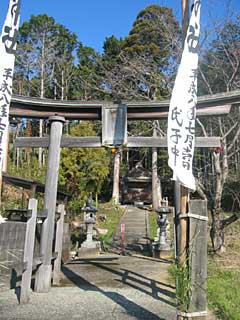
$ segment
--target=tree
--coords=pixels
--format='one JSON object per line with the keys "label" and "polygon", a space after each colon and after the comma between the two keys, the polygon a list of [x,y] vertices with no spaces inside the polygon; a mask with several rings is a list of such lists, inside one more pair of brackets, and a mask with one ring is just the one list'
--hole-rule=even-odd
{"label": "tree", "polygon": [[[59,96],[61,100],[68,100],[70,94],[72,94],[73,89],[72,82],[73,84],[73,79],[76,73],[76,69],[74,63],[74,52],[77,48],[78,43],[76,34],[71,32],[66,28],[62,25],[58,24],[56,26],[57,31],[56,48],[57,48],[56,57],[54,64],[54,77],[53,81],[54,89],[54,97],[56,100]],[[57,92],[60,91],[60,93]]]}
{"label": "tree", "polygon": [[[143,99],[154,100],[168,94],[170,84],[171,80],[169,76],[174,68],[180,42],[180,31],[178,23],[174,17],[171,9],[154,5],[150,5],[139,13],[128,36],[118,43],[114,38],[107,39],[104,45],[105,51],[103,57],[103,73],[105,76],[105,87],[108,92],[115,100],[124,99],[130,100],[133,99]],[[114,63],[108,63],[108,57],[110,52],[110,58],[112,53],[109,49],[109,43],[111,43],[117,55],[114,60]]]}
{"label": "tree", "polygon": [[90,100],[97,99],[102,96],[102,92],[104,92],[102,87],[103,81],[100,75],[99,68],[101,61],[101,57],[93,48],[85,46],[81,43],[80,43],[77,50],[78,63],[77,68],[75,80],[75,97],[78,99]]}
{"label": "tree", "polygon": [[[68,148],[63,148],[61,153],[60,168],[59,175],[60,173],[60,183],[68,188],[68,190],[73,193],[75,201],[75,205],[81,206],[91,192],[94,193],[97,198],[103,187],[103,185],[109,173],[109,156],[107,151],[103,148],[72,148],[70,153]],[[93,124],[88,122],[81,122],[81,123],[72,127],[70,131],[72,136],[94,136],[96,135]]]}
{"label": "tree", "polygon": [[[235,202],[239,203],[239,194],[227,186],[236,178],[237,160],[239,156],[240,149],[239,145],[240,139],[239,116],[239,109],[233,107],[231,112],[227,117],[221,118],[214,118],[203,122],[199,122],[205,136],[210,135],[220,136],[222,143],[221,148],[217,148],[209,151],[204,158],[204,166],[198,171],[198,189],[201,194],[208,199],[211,205],[212,220],[211,235],[213,249],[217,252],[221,252],[225,250],[224,245],[224,228],[239,218],[239,206],[233,206],[231,215],[224,218],[222,207],[223,194],[232,196]],[[239,67],[240,65],[240,57],[239,52],[240,44],[240,17],[238,16],[235,20],[227,21],[220,30],[217,30],[216,38],[212,41],[203,55],[200,66],[200,89],[202,93],[207,93],[226,92],[232,90],[240,89]],[[207,169],[208,175],[204,174]]]}

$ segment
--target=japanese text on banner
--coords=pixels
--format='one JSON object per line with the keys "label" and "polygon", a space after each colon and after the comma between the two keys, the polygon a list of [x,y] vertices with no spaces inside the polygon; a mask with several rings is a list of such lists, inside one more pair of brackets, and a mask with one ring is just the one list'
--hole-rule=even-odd
{"label": "japanese text on banner", "polygon": [[0,168],[2,169],[3,160],[6,156],[7,133],[8,129],[8,121],[10,101],[11,101],[12,89],[13,72],[14,68],[16,45],[17,45],[18,32],[20,15],[20,0],[10,0],[7,14],[2,30],[0,41]]}
{"label": "japanese text on banner", "polygon": [[200,14],[201,0],[195,0],[191,15],[183,52],[181,61],[175,82],[170,103],[168,118],[168,152],[169,158],[168,163],[173,171],[173,179],[179,182],[186,187],[192,190],[195,190],[195,180],[192,171],[192,164],[194,152],[195,136],[195,122],[196,114],[197,92],[198,55],[200,30]]}

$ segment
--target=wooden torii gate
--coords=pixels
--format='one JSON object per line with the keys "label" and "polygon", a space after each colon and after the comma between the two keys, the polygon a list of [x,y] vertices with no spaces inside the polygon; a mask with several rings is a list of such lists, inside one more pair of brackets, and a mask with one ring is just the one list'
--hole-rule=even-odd
{"label": "wooden torii gate", "polygon": [[[45,219],[42,229],[40,249],[43,257],[43,262],[37,271],[36,275],[35,288],[35,292],[48,292],[51,286],[52,270],[51,259],[52,261],[52,246],[54,234],[54,221],[56,205],[56,199],[60,153],[60,147],[74,148],[78,147],[82,148],[87,147],[118,147],[122,146],[134,148],[144,147],[157,148],[167,147],[167,139],[160,137],[127,137],[127,120],[155,120],[167,118],[169,105],[169,101],[149,103],[151,102],[117,104],[98,102],[81,102],[77,101],[65,102],[53,100],[32,98],[27,97],[13,96],[11,103],[10,116],[14,117],[31,118],[48,119],[50,123],[50,133],[49,137],[37,138],[39,137],[20,137],[15,140],[15,146],[19,148],[24,147],[40,147],[49,149],[48,163],[47,165],[44,206],[48,213],[47,219]],[[221,116],[229,114],[232,105],[240,102],[240,91],[208,96],[199,97],[197,108],[197,117],[212,116]],[[65,119],[92,120],[102,120],[102,137],[80,137],[62,136],[62,129]],[[220,137],[196,137],[196,147],[220,147]],[[206,298],[204,302],[206,305]]]}

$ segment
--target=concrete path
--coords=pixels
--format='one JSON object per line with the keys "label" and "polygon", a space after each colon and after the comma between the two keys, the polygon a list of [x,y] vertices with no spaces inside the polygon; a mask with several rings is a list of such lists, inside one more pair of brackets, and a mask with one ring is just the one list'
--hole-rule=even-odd
{"label": "concrete path", "polygon": [[132,206],[126,206],[124,214],[113,238],[113,246],[117,247],[121,247],[121,232],[120,225],[123,224],[125,225],[125,245],[126,249],[139,251],[143,251],[148,248],[149,243],[150,244],[149,238],[148,211]]}
{"label": "concrete path", "polygon": [[102,320],[110,320],[114,319],[119,320],[144,319],[149,320],[171,320],[176,319],[176,312],[174,296],[175,289],[173,285],[169,282],[168,273],[169,262],[141,256],[124,256],[104,254],[98,258],[94,259],[75,260],[64,266],[62,276],[62,287],[53,287],[49,293],[42,294],[32,293],[30,303],[26,305],[18,305],[16,295],[14,290],[7,290],[0,292],[0,319],[3,320],[63,320],[67,319]]}

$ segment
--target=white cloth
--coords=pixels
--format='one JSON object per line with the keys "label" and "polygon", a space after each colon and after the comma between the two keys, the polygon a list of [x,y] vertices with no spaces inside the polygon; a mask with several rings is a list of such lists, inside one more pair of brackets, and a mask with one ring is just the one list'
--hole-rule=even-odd
{"label": "white cloth", "polygon": [[189,23],[188,29],[181,61],[178,71],[174,86],[170,103],[168,118],[168,152],[169,158],[168,163],[173,171],[173,179],[180,182],[184,186],[192,190],[195,190],[195,179],[192,172],[192,163],[194,151],[196,106],[197,100],[197,82],[198,60],[198,55],[200,28],[200,14],[201,0],[195,0]]}
{"label": "white cloth", "polygon": [[18,32],[20,16],[20,0],[10,0],[7,14],[2,30],[0,41],[0,170],[2,167],[3,160],[6,156],[7,134],[8,128],[8,123],[9,109],[12,92],[12,82],[16,48]]}

